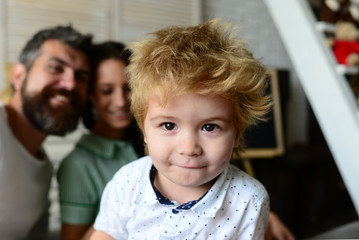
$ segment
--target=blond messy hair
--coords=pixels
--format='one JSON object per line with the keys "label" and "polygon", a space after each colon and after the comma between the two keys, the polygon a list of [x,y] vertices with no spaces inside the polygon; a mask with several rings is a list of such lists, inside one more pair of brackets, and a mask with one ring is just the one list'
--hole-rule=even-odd
{"label": "blond messy hair", "polygon": [[[237,128],[237,136],[242,136],[243,132],[251,125],[256,124],[258,120],[263,120],[270,107],[270,96],[266,95],[267,79],[266,70],[253,56],[246,48],[242,40],[235,36],[235,29],[228,23],[222,23],[218,18],[205,23],[190,27],[183,28],[179,27],[169,27],[150,34],[144,40],[132,43],[127,47],[134,51],[128,69],[130,87],[132,91],[132,102],[131,109],[142,131],[145,117],[147,113],[148,102],[150,98],[159,97],[161,104],[165,105],[169,97],[173,97],[189,92],[204,95],[218,95],[227,99],[233,106],[235,118],[234,123]],[[238,149],[242,150],[242,143]]]}

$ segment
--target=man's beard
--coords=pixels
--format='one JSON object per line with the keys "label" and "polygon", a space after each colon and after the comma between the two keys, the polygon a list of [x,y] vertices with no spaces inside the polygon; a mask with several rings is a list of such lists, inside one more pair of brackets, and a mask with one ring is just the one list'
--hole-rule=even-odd
{"label": "man's beard", "polygon": [[[64,89],[53,89],[49,86],[44,88],[41,92],[32,94],[26,92],[27,78],[25,81],[21,89],[22,101],[24,114],[33,125],[39,130],[44,133],[54,135],[63,136],[67,133],[76,129],[83,110],[83,101],[79,95],[79,94],[73,91],[69,91]],[[69,99],[69,104],[61,106],[53,107],[50,102],[50,99],[56,95],[61,95]]]}

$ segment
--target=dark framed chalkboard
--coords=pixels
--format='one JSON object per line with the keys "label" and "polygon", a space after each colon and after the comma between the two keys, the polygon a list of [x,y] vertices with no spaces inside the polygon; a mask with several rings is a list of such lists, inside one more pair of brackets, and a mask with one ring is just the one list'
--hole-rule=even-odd
{"label": "dark framed chalkboard", "polygon": [[267,117],[267,121],[261,122],[255,126],[251,127],[244,133],[245,145],[245,150],[239,155],[241,156],[235,155],[234,158],[237,159],[268,158],[284,155],[285,151],[284,133],[283,126],[282,109],[280,87],[278,75],[278,71],[273,69],[267,69],[269,81],[268,90],[272,95],[273,102],[273,106]]}

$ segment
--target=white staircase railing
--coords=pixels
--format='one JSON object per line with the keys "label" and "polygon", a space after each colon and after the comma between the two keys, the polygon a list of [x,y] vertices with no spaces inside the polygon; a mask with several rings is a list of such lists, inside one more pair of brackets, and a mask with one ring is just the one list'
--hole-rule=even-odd
{"label": "white staircase railing", "polygon": [[348,84],[342,75],[337,72],[335,60],[329,48],[325,45],[324,36],[316,29],[314,16],[306,0],[264,0],[275,23],[308,99],[314,112],[346,186],[352,199],[354,205],[359,215],[359,128],[358,105],[354,96]]}

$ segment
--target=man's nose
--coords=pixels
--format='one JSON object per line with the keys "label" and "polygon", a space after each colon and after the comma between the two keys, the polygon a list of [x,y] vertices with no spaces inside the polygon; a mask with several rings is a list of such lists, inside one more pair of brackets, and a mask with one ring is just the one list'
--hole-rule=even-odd
{"label": "man's nose", "polygon": [[70,69],[68,69],[63,73],[62,78],[60,82],[60,85],[62,88],[70,91],[74,89],[76,85],[76,81],[75,74],[74,70]]}

